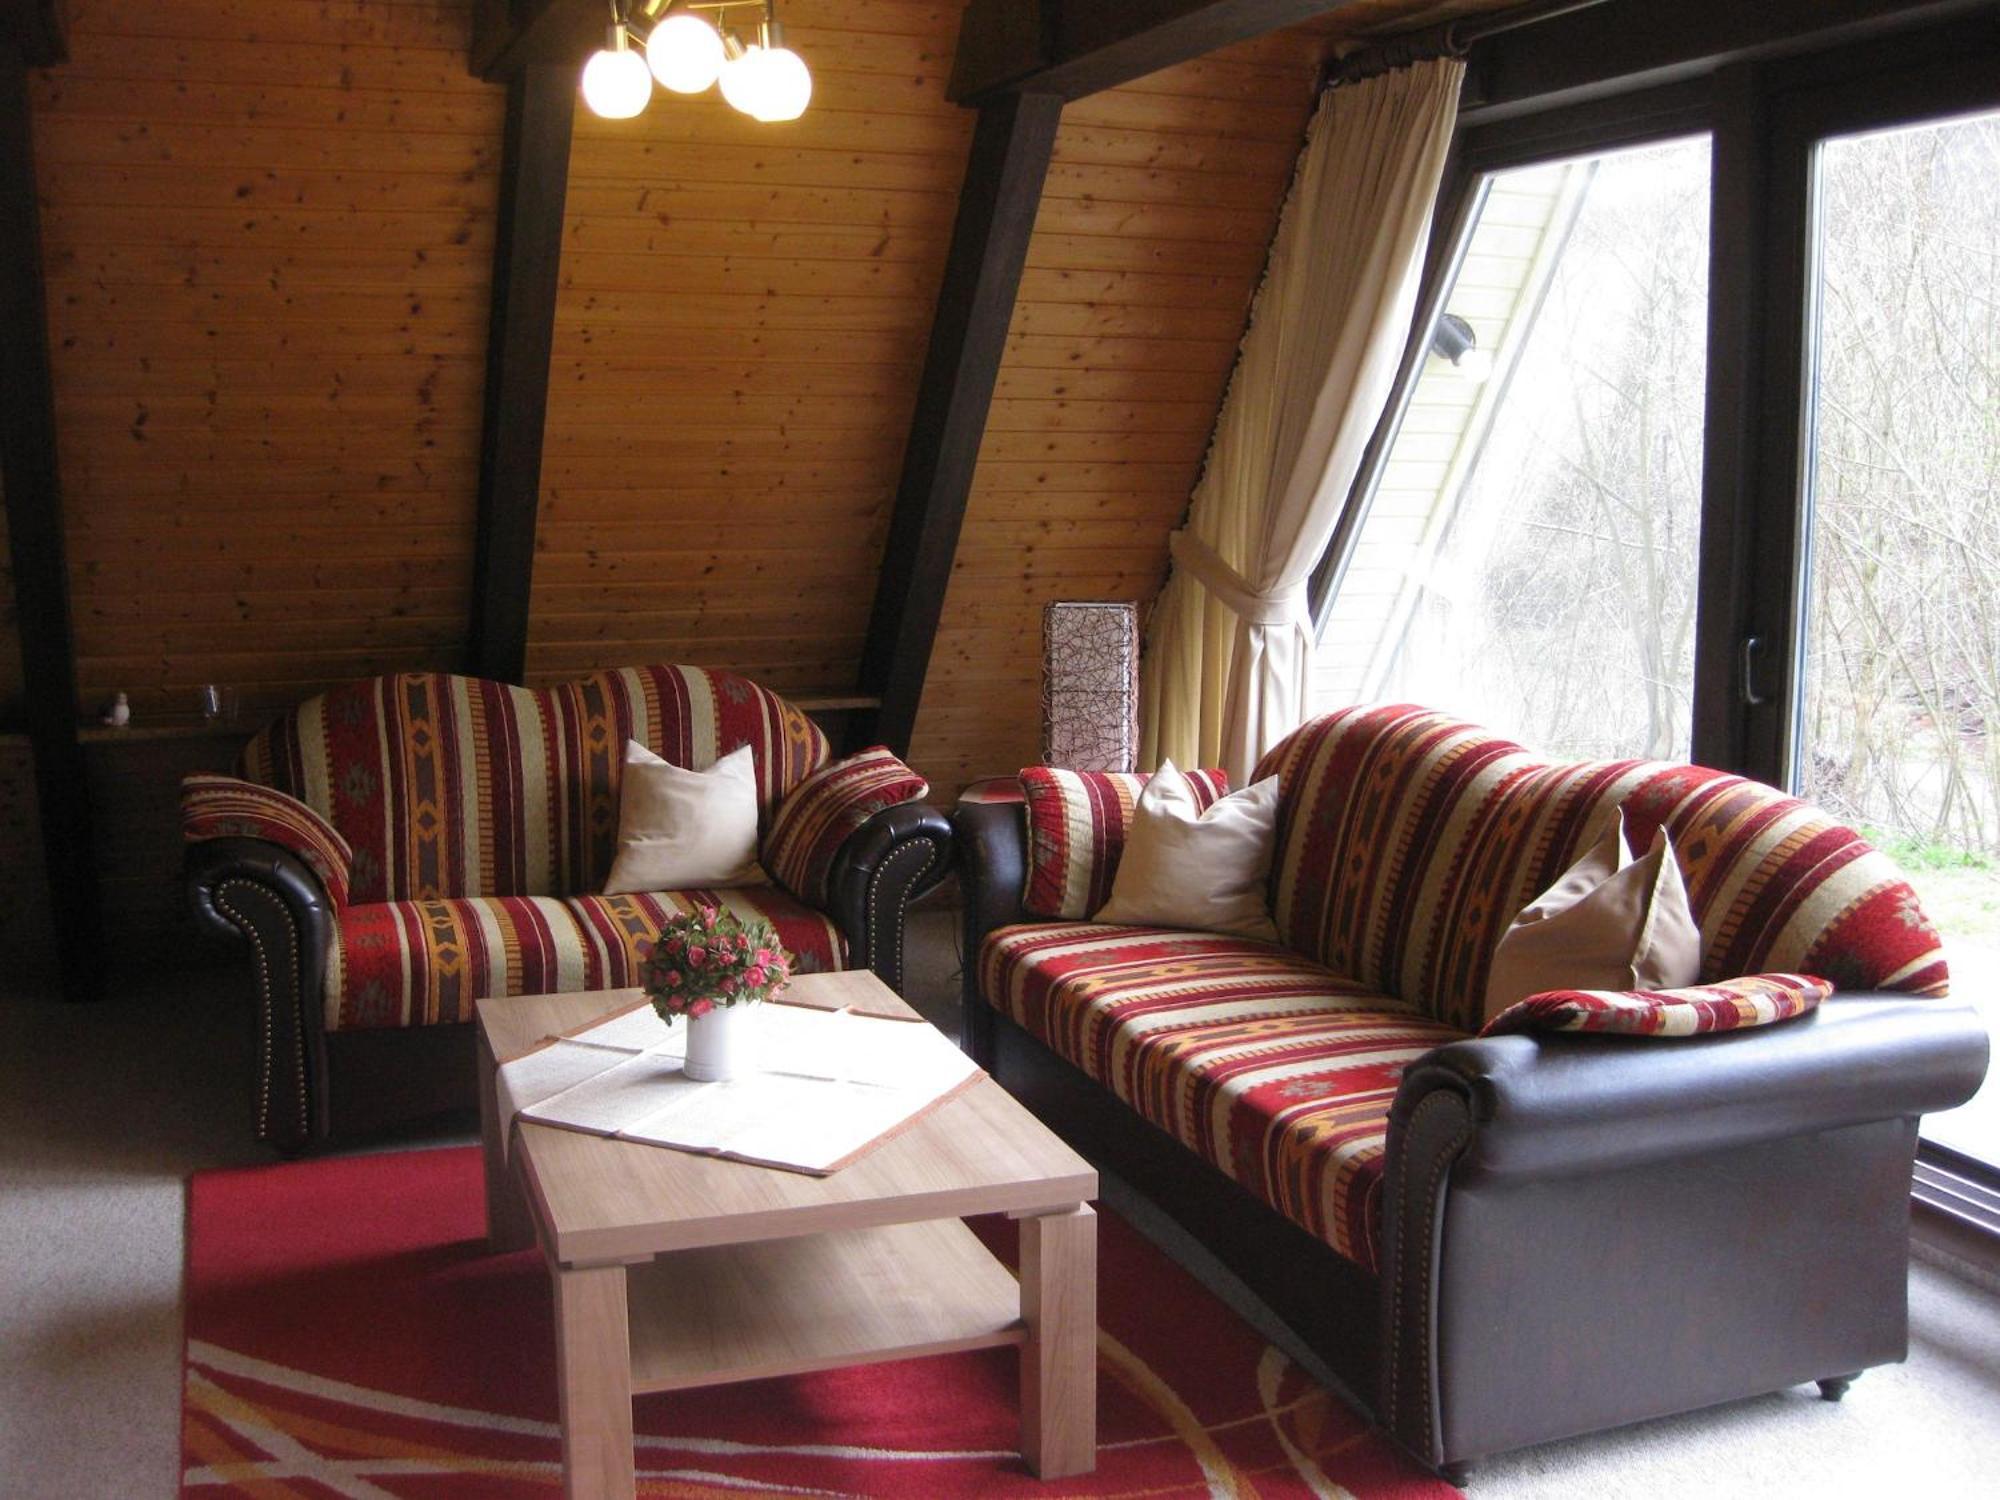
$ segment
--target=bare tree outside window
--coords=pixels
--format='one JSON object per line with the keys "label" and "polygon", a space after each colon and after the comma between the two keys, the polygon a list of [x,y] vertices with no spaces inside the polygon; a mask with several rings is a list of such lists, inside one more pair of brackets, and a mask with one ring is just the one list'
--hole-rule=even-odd
{"label": "bare tree outside window", "polygon": [[[1706,369],[1709,146],[1699,139],[1495,174],[1446,307],[1474,333],[1491,379],[1442,342],[1421,373],[1325,627],[1317,676],[1319,706],[1397,698],[1443,708],[1561,757],[1688,757]],[[1811,353],[1810,554],[1804,583],[1806,666],[1794,779],[1799,793],[1860,828],[1902,865],[1943,934],[1959,991],[1979,1000],[2000,1033],[2000,772],[2000,114],[1827,141],[1817,165],[1817,340]],[[1925,1123],[1925,1135],[2000,1160],[2000,1092]]]}
{"label": "bare tree outside window", "polygon": [[[1382,665],[1352,697],[1404,698],[1448,709],[1556,756],[1685,758],[1689,745],[1706,347],[1709,147],[1704,138],[1581,161],[1497,174],[1447,306],[1471,322],[1496,364],[1486,388],[1462,403],[1458,447],[1429,493],[1426,544],[1403,561],[1404,622],[1376,646]],[[1420,454],[1448,428],[1460,374],[1434,356],[1421,379],[1389,465]],[[1384,562],[1409,510],[1375,497],[1356,560]],[[1336,615],[1358,580],[1351,568]]]}
{"label": "bare tree outside window", "polygon": [[[1827,141],[1819,158],[1818,309],[1805,686],[1796,775],[1801,794],[1859,825],[1901,862],[1945,938],[1956,981],[2000,1022],[2000,1008],[1986,992],[2000,957],[2000,115]],[[1926,1133],[1993,1155],[2000,1144],[2000,1098],[1927,1122]]]}

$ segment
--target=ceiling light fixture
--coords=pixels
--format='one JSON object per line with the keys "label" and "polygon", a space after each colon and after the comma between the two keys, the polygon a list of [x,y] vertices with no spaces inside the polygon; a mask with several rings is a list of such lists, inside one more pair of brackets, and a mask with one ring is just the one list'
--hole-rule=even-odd
{"label": "ceiling light fixture", "polygon": [[[784,43],[773,0],[633,0],[630,22],[621,0],[611,0],[613,22],[608,46],[590,59],[583,72],[583,96],[593,111],[606,118],[625,119],[641,113],[651,95],[651,80],[676,93],[696,95],[719,82],[724,100],[762,123],[799,119],[811,98],[812,78],[804,61]],[[753,27],[740,34],[727,28],[729,10],[759,12]],[[643,29],[644,60],[630,48]],[[699,12],[715,13],[722,25],[713,23]]]}
{"label": "ceiling light fixture", "polygon": [[716,82],[724,61],[725,43],[713,24],[686,7],[674,6],[654,26],[647,39],[647,58],[654,77],[668,90],[685,94],[700,94]]}
{"label": "ceiling light fixture", "polygon": [[605,49],[594,54],[586,64],[582,78],[582,91],[587,104],[597,115],[612,119],[630,119],[643,111],[651,94],[651,82],[645,60],[630,48],[630,31],[621,23],[613,23]]}

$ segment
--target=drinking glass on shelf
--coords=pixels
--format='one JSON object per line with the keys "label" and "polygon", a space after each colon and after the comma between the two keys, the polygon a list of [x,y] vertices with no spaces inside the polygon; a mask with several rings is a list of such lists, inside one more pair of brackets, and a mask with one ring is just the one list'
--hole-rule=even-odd
{"label": "drinking glass on shelf", "polygon": [[236,689],[216,684],[204,684],[199,691],[200,712],[204,721],[211,724],[221,721],[234,721],[238,711],[238,695]]}

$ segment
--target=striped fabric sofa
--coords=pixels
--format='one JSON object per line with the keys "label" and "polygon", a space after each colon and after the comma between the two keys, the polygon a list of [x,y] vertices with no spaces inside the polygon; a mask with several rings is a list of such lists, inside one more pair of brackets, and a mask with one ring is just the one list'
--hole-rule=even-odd
{"label": "striped fabric sofa", "polygon": [[[654,666],[610,671],[537,691],[457,675],[401,674],[351,683],[308,700],[261,731],[244,749],[237,777],[191,777],[182,790],[188,883],[200,921],[247,946],[259,990],[256,1133],[287,1151],[473,1101],[472,1006],[482,997],[611,989],[636,984],[639,961],[666,919],[706,901],[770,922],[801,972],[865,965],[899,986],[905,906],[944,875],[951,837],[944,817],[918,802],[928,788],[884,750],[831,764],[828,739],[803,711],[743,677],[694,667]],[[773,883],[730,890],[601,895],[615,852],[623,750],[630,738],[677,764],[700,769],[747,743],[756,766],[762,862]]]}
{"label": "striped fabric sofa", "polygon": [[[1552,765],[1481,729],[1414,706],[1364,706],[1314,720],[1273,750],[1255,775],[1281,777],[1281,815],[1268,895],[1281,942],[1037,917],[1023,909],[1049,851],[1029,841],[1024,805],[1004,798],[962,804],[953,815],[966,902],[967,1048],[1070,1138],[1171,1209],[1317,1348],[1411,1453],[1456,1479],[1484,1454],[1815,1380],[1835,1398],[1855,1372],[1904,1355],[1908,1205],[1917,1116],[1964,1101],[1985,1073],[1987,1040],[1970,1008],[1950,1001],[1938,937],[1890,861],[1815,809],[1754,782],[1702,768],[1632,761]],[[1746,976],[1819,976],[1837,993],[1804,1018],[1703,1036],[1478,1035],[1488,960],[1512,917],[1576,859],[1586,827],[1616,805],[1638,849],[1669,828],[1702,935],[1702,1024],[1751,1019]]]}

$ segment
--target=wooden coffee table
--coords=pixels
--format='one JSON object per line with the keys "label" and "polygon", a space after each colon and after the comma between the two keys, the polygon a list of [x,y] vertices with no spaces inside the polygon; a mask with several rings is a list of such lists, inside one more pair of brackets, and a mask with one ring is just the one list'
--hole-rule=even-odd
{"label": "wooden coffee table", "polygon": [[[527,1123],[514,1125],[512,1154],[505,1153],[495,1091],[496,1064],[639,997],[633,991],[484,1000],[477,1004],[489,1239],[497,1251],[540,1243],[553,1280],[566,1495],[577,1498],[634,1496],[633,1395],[1005,1344],[1021,1344],[1021,1452],[1035,1474],[1049,1479],[1088,1471],[1095,1464],[1096,1172],[991,1080],[983,1078],[843,1170],[820,1178]],[[786,1000],[914,1018],[915,1014],[867,971],[795,979]],[[1021,1220],[1019,1282],[959,1220],[1000,1211]]]}

